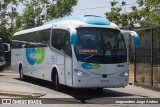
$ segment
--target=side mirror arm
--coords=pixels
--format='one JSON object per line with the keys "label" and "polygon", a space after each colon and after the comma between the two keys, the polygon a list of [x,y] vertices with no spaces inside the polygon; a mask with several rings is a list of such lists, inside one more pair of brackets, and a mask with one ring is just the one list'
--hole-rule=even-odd
{"label": "side mirror arm", "polygon": [[133,39],[134,43],[134,46],[137,46],[135,47],[139,46],[139,38],[138,34],[134,31],[122,30],[121,31],[124,36],[128,36],[131,35]]}

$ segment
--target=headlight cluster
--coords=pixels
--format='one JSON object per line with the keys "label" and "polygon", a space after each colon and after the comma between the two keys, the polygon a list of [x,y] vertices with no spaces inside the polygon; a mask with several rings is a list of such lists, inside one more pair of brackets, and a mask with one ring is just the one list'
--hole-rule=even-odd
{"label": "headlight cluster", "polygon": [[129,76],[129,71],[128,70],[124,72],[118,75],[121,77],[125,77]]}
{"label": "headlight cluster", "polygon": [[88,77],[90,75],[88,74],[83,72],[76,69],[74,69],[75,72],[77,76],[84,77]]}

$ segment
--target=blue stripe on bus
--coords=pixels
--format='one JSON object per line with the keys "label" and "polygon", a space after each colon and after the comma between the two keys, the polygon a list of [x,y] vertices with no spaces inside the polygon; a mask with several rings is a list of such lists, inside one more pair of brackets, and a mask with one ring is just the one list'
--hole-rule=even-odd
{"label": "blue stripe on bus", "polygon": [[134,31],[132,31],[131,35],[133,36],[134,44],[134,46],[139,46],[139,39],[138,34]]}
{"label": "blue stripe on bus", "polygon": [[50,21],[44,24],[44,25],[53,23],[62,21],[67,20],[78,20],[89,24],[98,25],[110,25],[111,24],[110,21],[104,18],[99,16],[90,15],[86,15],[84,16],[80,16],[68,17],[55,20]]}
{"label": "blue stripe on bus", "polygon": [[75,29],[71,29],[72,31],[72,33],[70,39],[70,43],[75,46],[76,44],[76,30]]}

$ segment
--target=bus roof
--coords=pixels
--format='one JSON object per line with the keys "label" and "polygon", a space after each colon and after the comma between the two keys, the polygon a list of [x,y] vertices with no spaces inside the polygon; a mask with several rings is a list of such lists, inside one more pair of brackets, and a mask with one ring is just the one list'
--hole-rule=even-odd
{"label": "bus roof", "polygon": [[78,20],[84,22],[88,24],[99,25],[110,25],[110,21],[109,20],[99,16],[91,15],[86,15],[82,16],[75,16],[63,18],[57,20],[53,20],[46,23],[44,25],[58,22],[66,20]]}
{"label": "bus roof", "polygon": [[76,28],[85,26],[88,27],[98,26],[99,27],[107,27],[117,29],[119,29],[117,25],[102,17],[93,15],[86,15],[82,16],[78,16],[63,18],[55,20],[50,21],[39,27],[37,27],[25,30],[20,31],[15,33],[14,36],[27,33],[36,31],[40,30],[49,29],[47,28],[52,28],[53,25],[57,25],[54,27],[63,28]]}
{"label": "bus roof", "polygon": [[52,27],[52,25],[50,23],[49,25],[45,25],[38,27],[33,28],[20,31],[15,33],[13,36],[24,34],[36,31],[41,30],[47,29]]}

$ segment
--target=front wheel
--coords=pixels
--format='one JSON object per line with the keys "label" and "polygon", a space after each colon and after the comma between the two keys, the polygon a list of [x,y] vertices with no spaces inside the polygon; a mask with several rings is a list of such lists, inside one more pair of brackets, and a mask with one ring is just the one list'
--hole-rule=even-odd
{"label": "front wheel", "polygon": [[97,88],[97,91],[102,92],[103,90],[103,88]]}

